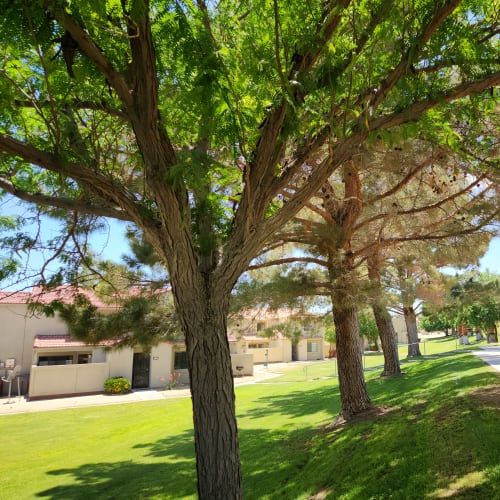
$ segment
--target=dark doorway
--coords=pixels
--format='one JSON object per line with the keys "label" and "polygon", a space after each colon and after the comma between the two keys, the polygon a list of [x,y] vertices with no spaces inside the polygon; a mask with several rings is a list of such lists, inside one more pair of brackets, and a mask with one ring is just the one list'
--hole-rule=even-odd
{"label": "dark doorway", "polygon": [[132,384],[132,388],[145,388],[149,387],[150,369],[150,358],[149,354],[139,353],[134,353],[133,361]]}
{"label": "dark doorway", "polygon": [[292,344],[292,361],[297,361],[298,359],[298,348],[297,344]]}

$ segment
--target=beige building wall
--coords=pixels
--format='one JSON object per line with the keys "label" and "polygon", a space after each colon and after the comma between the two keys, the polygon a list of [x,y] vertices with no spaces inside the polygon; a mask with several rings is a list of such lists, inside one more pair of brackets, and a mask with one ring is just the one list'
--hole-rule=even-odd
{"label": "beige building wall", "polygon": [[173,372],[173,345],[170,343],[161,343],[157,346],[153,347],[151,354],[150,375],[150,386],[153,388],[163,388],[168,386],[170,374]]}
{"label": "beige building wall", "polygon": [[[45,317],[44,315],[33,315],[29,312],[26,304],[0,304],[0,362],[4,362],[10,358],[15,358],[15,363],[21,366],[21,375],[25,376],[29,375],[32,362],[33,346],[34,337],[38,334],[58,334],[62,335],[67,333],[66,325],[56,316],[52,318]],[[0,369],[1,376],[4,376],[4,370]]]}
{"label": "beige building wall", "polygon": [[397,340],[398,344],[408,344],[408,339],[406,325],[404,318],[401,314],[397,316],[393,316],[392,319],[393,325],[397,336]]}
{"label": "beige building wall", "polygon": [[[316,338],[300,339],[298,346],[298,361],[306,361],[319,360],[324,359],[324,339],[320,337]],[[314,344],[314,351],[313,348],[308,349],[308,344]]]}
{"label": "beige building wall", "polygon": [[307,343],[302,340],[298,342],[297,347],[297,360],[302,361],[307,360]]}

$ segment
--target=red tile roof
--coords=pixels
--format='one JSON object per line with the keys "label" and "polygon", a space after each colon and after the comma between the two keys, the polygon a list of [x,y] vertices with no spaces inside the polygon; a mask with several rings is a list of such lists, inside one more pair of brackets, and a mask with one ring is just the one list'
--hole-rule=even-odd
{"label": "red tile roof", "polygon": [[[72,348],[91,347],[90,345],[78,340],[73,339],[70,335],[36,335],[34,339],[33,349],[51,349]],[[111,346],[117,341],[113,340],[106,341],[98,342],[97,346]]]}
{"label": "red tile roof", "polygon": [[70,304],[74,302],[77,295],[82,295],[88,299],[93,306],[100,308],[116,308],[116,306],[104,303],[97,296],[92,290],[70,286],[60,286],[52,289],[46,290],[35,285],[31,294],[31,300],[37,302],[47,304],[53,301],[57,300],[67,304]]}
{"label": "red tile roof", "polygon": [[32,292],[16,292],[0,291],[0,304],[26,304],[30,302],[37,302],[47,304],[53,301],[57,300],[67,304],[71,304],[75,301],[75,297],[79,294],[84,296],[89,300],[91,304],[99,308],[110,309],[115,309],[116,306],[105,303],[99,299],[93,291],[86,289],[69,286],[62,286],[49,290],[45,290],[40,287],[34,286]]}
{"label": "red tile roof", "polygon": [[[99,298],[93,290],[66,285],[46,290],[38,286],[34,286],[31,292],[0,291],[0,304],[26,304],[30,302],[36,302],[48,304],[56,300],[68,304],[74,303],[76,296],[81,295],[85,296],[90,302],[94,306],[101,309],[117,309],[119,306],[118,302],[114,303],[106,303]],[[136,296],[141,293],[141,289],[137,287],[132,287],[127,290],[128,297]],[[159,289],[154,292],[155,296],[164,293],[169,293],[171,289]],[[117,295],[116,300],[121,298]]]}
{"label": "red tile roof", "polygon": [[4,292],[0,291],[0,303],[5,304],[26,304],[31,296],[31,293],[27,292]]}

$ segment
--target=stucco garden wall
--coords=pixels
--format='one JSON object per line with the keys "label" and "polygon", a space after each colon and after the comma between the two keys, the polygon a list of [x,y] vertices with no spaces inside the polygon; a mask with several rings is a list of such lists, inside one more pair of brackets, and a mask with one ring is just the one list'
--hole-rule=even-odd
{"label": "stucco garden wall", "polygon": [[29,387],[29,399],[52,396],[69,395],[88,393],[103,392],[104,382],[109,375],[109,367],[108,363],[93,363],[89,364],[80,364],[49,366],[32,366]]}

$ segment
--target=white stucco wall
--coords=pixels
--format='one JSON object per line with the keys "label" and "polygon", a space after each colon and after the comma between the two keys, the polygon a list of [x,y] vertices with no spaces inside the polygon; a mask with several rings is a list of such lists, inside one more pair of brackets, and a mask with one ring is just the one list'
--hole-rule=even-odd
{"label": "white stucco wall", "polygon": [[393,316],[392,319],[393,325],[397,336],[397,340],[398,344],[408,344],[408,338],[405,320],[401,314],[397,316]]}
{"label": "white stucco wall", "polygon": [[157,346],[153,347],[151,354],[150,375],[150,384],[152,388],[163,388],[168,385],[170,374],[173,369],[173,344],[161,343]]}
{"label": "white stucco wall", "polygon": [[[67,326],[57,317],[49,318],[42,315],[33,316],[28,311],[26,304],[0,304],[0,361],[3,362],[10,358],[16,358],[16,364],[21,365],[21,375],[26,376],[29,374],[32,362],[33,343],[35,335],[40,334],[48,334],[63,335],[67,333]],[[3,370],[0,369],[1,376],[4,376]]]}
{"label": "white stucco wall", "polygon": [[126,349],[107,351],[107,362],[109,365],[109,377],[115,377],[120,376],[132,381],[133,357],[133,349],[129,348],[124,348]]}
{"label": "white stucco wall", "polygon": [[106,351],[102,348],[94,348],[92,351],[92,363],[101,363],[106,362]]}
{"label": "white stucco wall", "polygon": [[253,366],[254,362],[253,358],[253,354],[249,353],[242,354],[231,354],[231,361],[233,376],[253,376]]}

